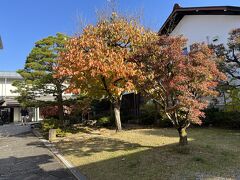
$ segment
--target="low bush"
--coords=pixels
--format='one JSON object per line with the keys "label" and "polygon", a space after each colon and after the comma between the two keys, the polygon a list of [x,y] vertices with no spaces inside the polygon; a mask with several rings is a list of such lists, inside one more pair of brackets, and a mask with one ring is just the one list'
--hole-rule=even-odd
{"label": "low bush", "polygon": [[151,101],[148,102],[141,107],[140,111],[140,115],[139,120],[140,118],[140,123],[144,125],[151,125],[155,123],[155,120],[159,119],[160,117],[158,112],[157,111],[155,104]]}
{"label": "low bush", "polygon": [[234,111],[226,111],[220,110],[216,108],[210,108],[205,110],[205,116],[206,116],[203,120],[203,126],[210,126],[219,127],[235,129],[240,129],[240,112]]}
{"label": "low bush", "polygon": [[103,116],[105,117],[100,117],[97,121],[98,125],[103,126],[110,126],[112,123],[113,118],[110,116]]}
{"label": "low bush", "polygon": [[154,124],[155,120],[155,112],[153,111],[142,110],[139,118],[140,119],[140,123],[144,125],[150,125]]}
{"label": "low bush", "polygon": [[59,137],[65,137],[66,135],[66,134],[65,130],[58,128],[56,130],[56,136]]}
{"label": "low bush", "polygon": [[56,129],[56,132],[58,137],[62,137],[65,136],[65,130],[63,130],[63,122],[59,121],[58,119],[51,118],[47,119],[46,119],[41,122],[41,127],[43,132],[46,133],[46,137],[50,129]]}
{"label": "low bush", "polygon": [[151,101],[142,106],[141,111],[140,117],[139,117],[141,124],[146,125],[153,125],[153,124],[159,127],[172,127],[172,123],[166,118],[165,119],[164,115],[160,114],[159,110],[156,105],[152,102]]}

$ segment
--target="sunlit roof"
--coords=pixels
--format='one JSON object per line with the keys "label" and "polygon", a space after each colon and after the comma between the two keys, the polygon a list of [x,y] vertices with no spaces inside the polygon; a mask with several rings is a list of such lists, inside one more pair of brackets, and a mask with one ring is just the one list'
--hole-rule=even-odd
{"label": "sunlit roof", "polygon": [[6,71],[0,71],[0,78],[16,79],[22,79],[22,76],[16,72]]}

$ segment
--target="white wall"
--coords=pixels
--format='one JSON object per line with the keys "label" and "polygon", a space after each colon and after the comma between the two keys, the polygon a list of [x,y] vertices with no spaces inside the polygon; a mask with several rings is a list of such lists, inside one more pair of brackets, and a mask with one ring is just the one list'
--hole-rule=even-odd
{"label": "white wall", "polygon": [[196,42],[206,42],[207,44],[207,39],[209,39],[209,43],[213,43],[212,42],[213,37],[218,36],[219,40],[214,44],[222,44],[220,43],[226,44],[227,42],[228,35],[231,30],[236,28],[240,28],[240,16],[238,15],[187,15],[183,17],[183,18],[176,27],[171,34],[172,35],[182,35],[188,39],[187,45],[189,46],[190,45]]}
{"label": "white wall", "polygon": [[[199,43],[203,42],[211,44],[222,44],[226,45],[228,40],[229,34],[230,31],[237,28],[240,28],[240,15],[187,15],[183,17],[183,18],[175,28],[172,32],[171,35],[182,35],[188,39],[187,43],[187,47],[189,50],[189,46],[194,43]],[[218,98],[219,104],[224,104],[224,102],[223,98]],[[214,37],[218,37],[218,41],[214,42],[212,41]]]}
{"label": "white wall", "polygon": [[16,87],[12,86],[12,84],[14,80],[15,79],[6,79],[5,81],[5,78],[0,78],[0,96],[18,96],[18,95],[17,93],[13,93],[10,91],[15,90],[16,90]]}
{"label": "white wall", "polygon": [[21,108],[17,107],[15,108],[14,109],[14,117],[13,121],[16,122],[21,121],[21,116],[20,109]]}

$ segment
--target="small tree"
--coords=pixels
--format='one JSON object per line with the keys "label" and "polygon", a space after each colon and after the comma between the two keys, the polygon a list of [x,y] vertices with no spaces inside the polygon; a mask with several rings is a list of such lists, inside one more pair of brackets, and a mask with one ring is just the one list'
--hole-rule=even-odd
{"label": "small tree", "polygon": [[162,36],[153,41],[149,42],[146,46],[139,50],[139,51],[132,59],[142,71],[143,81],[139,82],[140,88],[153,99],[160,104],[161,108],[167,117],[178,131],[180,139],[180,145],[185,145],[188,143],[186,130],[190,123],[201,124],[200,118],[204,116],[203,109],[207,107],[208,102],[206,97],[217,95],[217,93],[214,89],[218,83],[217,81],[225,78],[225,76],[218,70],[213,58],[212,52],[206,45],[200,44],[196,44],[191,47],[191,50],[188,55],[184,55],[182,50],[186,45],[186,40],[181,37],[172,37]]}
{"label": "small tree", "polygon": [[[239,58],[240,52],[239,54],[240,46],[240,28],[238,29],[236,29],[230,32],[229,35],[227,47],[222,44],[214,46],[213,47],[215,51],[215,52],[220,59],[219,62],[220,68],[230,76],[231,78],[229,79],[230,81],[235,80],[240,80],[239,69],[240,71],[240,56]],[[234,86],[240,86],[240,81],[236,81],[232,82],[233,87]]]}
{"label": "small tree", "polygon": [[218,64],[220,69],[227,74],[228,78],[228,81],[224,84],[222,89],[227,92],[227,96],[229,96],[231,102],[226,103],[228,111],[231,106],[233,110],[238,110],[240,109],[235,107],[239,107],[239,100],[240,88],[239,90],[240,84],[240,73],[239,75],[240,69],[240,51],[239,53],[240,47],[240,28],[232,30],[229,34],[228,42],[227,46],[226,46],[222,44],[213,46],[213,48],[219,59]]}
{"label": "small tree", "polygon": [[64,116],[63,103],[63,97],[62,95],[66,88],[64,84],[66,79],[65,75],[60,78],[55,77],[56,72],[56,68],[58,65],[58,61],[57,57],[60,52],[64,51],[64,47],[67,40],[67,36],[59,33],[55,36],[50,36],[41,40],[36,42],[34,47],[27,58],[24,69],[18,70],[18,72],[23,78],[23,80],[17,81],[13,83],[17,88],[16,92],[20,93],[20,97],[19,100],[24,104],[31,104],[32,102],[36,102],[36,98],[40,96],[47,95],[52,96],[52,95],[56,97],[56,101],[58,108],[58,115],[60,120],[63,120]]}
{"label": "small tree", "polygon": [[148,40],[148,32],[138,25],[137,21],[131,20],[129,21],[124,18],[120,17],[114,12],[110,18],[100,19],[98,23],[94,26],[90,25],[86,27],[81,35],[70,40],[67,46],[67,51],[62,54],[60,63],[59,72],[60,77],[63,76],[71,76],[69,91],[74,92],[81,90],[81,92],[87,92],[89,96],[100,98],[108,98],[113,105],[114,109],[116,127],[119,132],[121,129],[120,109],[122,96],[126,91],[134,91],[135,87],[132,80],[132,77],[137,76],[137,70],[134,63],[127,61],[136,51],[140,47]]}

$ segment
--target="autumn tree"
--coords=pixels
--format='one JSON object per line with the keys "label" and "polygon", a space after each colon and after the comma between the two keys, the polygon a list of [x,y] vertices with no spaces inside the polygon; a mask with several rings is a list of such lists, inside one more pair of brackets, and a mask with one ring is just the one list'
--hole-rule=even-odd
{"label": "autumn tree", "polygon": [[64,83],[66,79],[66,76],[62,76],[60,79],[55,77],[56,72],[56,68],[58,64],[59,59],[57,59],[59,53],[64,51],[66,41],[68,37],[60,33],[55,36],[50,36],[36,42],[34,47],[31,51],[26,60],[24,68],[17,71],[23,78],[23,80],[14,82],[14,84],[17,88],[16,92],[20,93],[20,100],[23,104],[27,104],[36,103],[37,98],[41,96],[52,96],[56,97],[56,103],[58,107],[58,115],[60,120],[63,120],[64,116],[63,103],[63,93],[66,87]]}
{"label": "autumn tree", "polygon": [[131,92],[135,90],[135,86],[132,80],[133,76],[137,76],[137,70],[135,64],[127,61],[136,51],[140,47],[147,41],[149,32],[145,31],[136,21],[127,19],[119,16],[114,12],[110,18],[100,18],[96,25],[90,25],[85,28],[80,36],[70,39],[67,45],[67,50],[61,54],[61,59],[64,61],[60,61],[59,72],[60,77],[66,75],[70,77],[70,86],[69,91],[74,92],[87,92],[89,96],[100,98],[108,98],[111,102],[113,104],[115,117],[116,127],[118,131],[122,129],[120,115],[120,110],[122,95],[126,92]]}
{"label": "autumn tree", "polygon": [[201,124],[200,118],[204,116],[203,109],[207,107],[208,103],[208,97],[217,95],[217,93],[214,89],[217,85],[219,80],[225,79],[225,76],[218,70],[213,57],[212,52],[206,45],[200,44],[196,44],[192,45],[191,50],[187,55],[184,55],[182,50],[186,45],[186,40],[181,37],[160,36],[153,41],[148,42],[145,46],[138,50],[138,52],[132,59],[142,71],[143,81],[138,81],[140,88],[160,105],[161,109],[174,126],[178,131],[180,139],[180,145],[185,145],[188,143],[186,130],[191,123]]}

